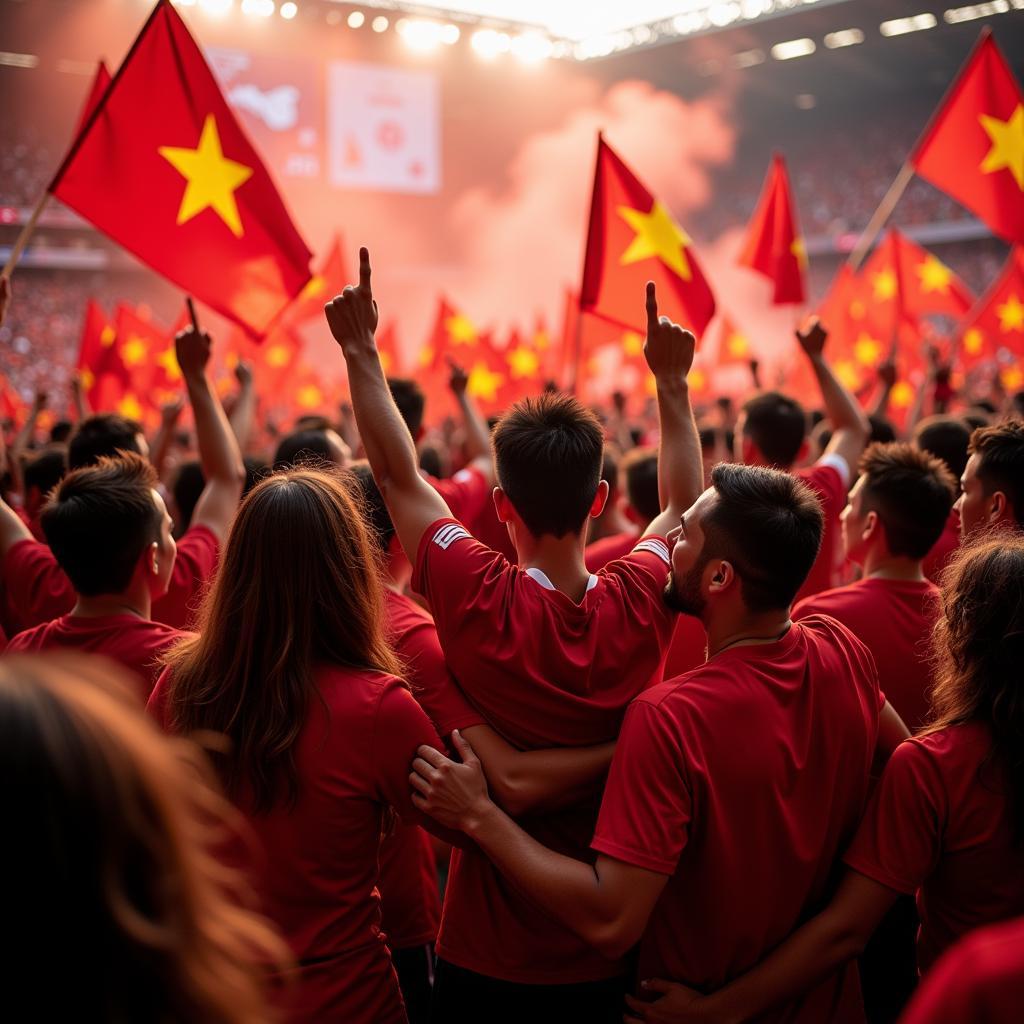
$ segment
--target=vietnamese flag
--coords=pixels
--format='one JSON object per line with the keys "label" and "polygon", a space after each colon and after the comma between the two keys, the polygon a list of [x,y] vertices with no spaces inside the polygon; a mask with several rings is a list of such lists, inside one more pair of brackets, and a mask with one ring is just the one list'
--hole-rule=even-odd
{"label": "vietnamese flag", "polygon": [[112,79],[105,64],[101,59],[99,63],[80,115],[75,131],[76,137],[80,134],[94,111],[98,106]]}
{"label": "vietnamese flag", "polygon": [[1018,246],[1013,249],[1001,273],[967,316],[962,324],[960,352],[965,367],[984,357],[993,357],[1003,348],[1020,360],[1024,360],[1024,248]]}
{"label": "vietnamese flag", "polygon": [[451,358],[457,363],[462,364],[471,358],[481,340],[481,333],[476,325],[465,315],[457,310],[443,296],[439,298],[438,309],[433,329],[427,344],[420,352],[419,361],[420,370],[447,370],[447,358]]}
{"label": "vietnamese flag", "polygon": [[115,328],[98,303],[90,298],[87,304],[76,365],[84,390],[92,405],[94,387],[116,337]]}
{"label": "vietnamese flag", "polygon": [[260,334],[309,280],[309,254],[264,166],[230,110],[200,50],[169,0],[160,0],[50,186],[50,192],[151,267],[254,335]]}
{"label": "vietnamese flag", "polygon": [[1024,243],[1024,95],[990,32],[986,29],[909,159],[916,172],[978,215],[997,234],[1011,242]]}
{"label": "vietnamese flag", "polygon": [[748,365],[752,360],[757,358],[745,333],[738,329],[732,321],[726,314],[722,313],[719,319],[719,342],[717,352],[717,366],[722,367],[732,365]]}
{"label": "vietnamese flag", "polygon": [[657,285],[659,312],[700,336],[715,312],[715,300],[697,260],[690,237],[678,226],[665,206],[652,195],[600,136],[579,309],[640,332],[646,332],[645,283],[651,279]]}
{"label": "vietnamese flag", "polygon": [[802,304],[806,301],[805,275],[807,266],[806,249],[800,233],[784,160],[781,155],[775,154],[773,158],[758,205],[751,221],[746,242],[738,262],[760,273],[773,282],[773,305]]}
{"label": "vietnamese flag", "polygon": [[400,374],[402,366],[402,362],[400,358],[400,347],[397,335],[397,321],[393,318],[388,321],[377,331],[375,340],[382,368],[386,376],[396,376]]}

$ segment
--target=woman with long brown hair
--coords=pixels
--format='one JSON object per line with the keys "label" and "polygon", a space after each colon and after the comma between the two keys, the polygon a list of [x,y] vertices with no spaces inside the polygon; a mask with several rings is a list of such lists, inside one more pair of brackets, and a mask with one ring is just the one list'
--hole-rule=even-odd
{"label": "woman with long brown hair", "polygon": [[896,748],[844,861],[848,869],[831,902],[751,971],[706,998],[680,985],[656,978],[646,987],[654,1003],[631,1001],[637,1020],[664,1022],[742,1021],[752,1018],[806,990],[859,954],[899,894],[916,894],[921,924],[917,945],[918,969],[923,975],[941,953],[971,929],[1024,914],[1024,536],[1007,532],[962,549],[943,574],[942,614],[932,639],[935,680],[931,725]]}
{"label": "woman with long brown hair", "polygon": [[87,656],[50,655],[0,658],[0,776],[3,780],[4,838],[0,845],[0,871],[5,883],[3,922],[8,937],[4,957],[4,1018],[13,1021],[96,1021],[141,1024],[265,1024],[273,1019],[262,987],[265,966],[287,959],[287,949],[265,921],[246,908],[244,879],[221,866],[214,855],[235,812],[210,784],[209,764],[193,743],[165,739],[139,709],[136,681],[111,661]]}
{"label": "woman with long brown hair", "polygon": [[152,711],[173,733],[217,733],[227,738],[215,760],[229,794],[245,814],[262,852],[249,869],[266,911],[284,933],[298,962],[287,1008],[289,1021],[389,1024],[406,1021],[400,991],[380,927],[379,897],[376,891],[378,845],[388,806],[417,821],[406,777],[419,744],[438,742],[435,730],[398,675],[400,667],[386,638],[383,591],[376,554],[345,479],[319,470],[303,469],[278,473],[259,484],[242,503],[229,537],[218,576],[200,611],[197,635],[175,647],[149,704]]}

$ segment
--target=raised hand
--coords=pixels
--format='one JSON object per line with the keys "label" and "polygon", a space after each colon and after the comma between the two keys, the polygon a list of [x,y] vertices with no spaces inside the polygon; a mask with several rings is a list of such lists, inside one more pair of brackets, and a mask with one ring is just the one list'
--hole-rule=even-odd
{"label": "raised hand", "polygon": [[656,378],[684,380],[693,364],[696,341],[692,333],[675,324],[666,316],[659,316],[654,282],[648,282],[646,288],[647,336],[644,348],[644,354],[649,367]]}
{"label": "raised hand", "polygon": [[803,351],[811,358],[822,357],[828,332],[817,316],[812,316],[804,323],[803,327],[796,330],[796,337]]}
{"label": "raised hand", "polygon": [[239,360],[234,369],[234,374],[238,383],[241,388],[245,388],[251,386],[253,382],[253,371],[251,365],[247,362]]}
{"label": "raised hand", "polygon": [[448,363],[450,371],[449,384],[450,389],[457,398],[466,393],[469,378],[463,367],[448,356]]}
{"label": "raised hand", "polygon": [[178,420],[184,408],[184,396],[180,396],[174,400],[161,406],[160,411],[162,423],[166,426],[173,426]]}
{"label": "raised hand", "polygon": [[880,382],[885,388],[890,389],[895,385],[897,377],[897,369],[895,361],[891,355],[886,360],[877,367],[877,374]]}
{"label": "raised hand", "polygon": [[485,812],[490,804],[486,782],[481,763],[471,747],[458,730],[452,730],[452,741],[461,759],[462,764],[452,761],[434,748],[426,745],[419,747],[409,780],[413,789],[412,800],[415,806],[449,828],[461,830],[475,817]]}
{"label": "raised hand", "polygon": [[372,295],[370,258],[367,248],[361,247],[359,254],[359,286],[346,286],[342,293],[325,306],[325,314],[333,336],[346,356],[358,351],[375,350],[374,336],[378,323],[378,309]]}
{"label": "raised hand", "polygon": [[210,358],[212,344],[210,335],[206,332],[196,330],[192,325],[177,333],[175,340],[175,353],[178,364],[183,376],[187,379],[203,375]]}
{"label": "raised hand", "polygon": [[33,411],[37,413],[46,408],[48,401],[48,393],[44,390],[40,389],[35,392],[33,399]]}

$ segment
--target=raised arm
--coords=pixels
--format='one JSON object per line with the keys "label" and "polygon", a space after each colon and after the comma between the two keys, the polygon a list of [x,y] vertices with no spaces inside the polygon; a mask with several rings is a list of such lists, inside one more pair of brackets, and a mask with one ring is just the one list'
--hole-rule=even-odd
{"label": "raised arm", "polygon": [[461,412],[465,432],[468,464],[480,470],[488,481],[488,486],[493,486],[496,480],[488,425],[468,391],[468,376],[460,365],[449,359],[450,374],[449,385]]}
{"label": "raised arm", "polygon": [[[33,540],[32,535],[15,511],[0,497],[0,564],[12,546],[24,540]],[[2,432],[0,432],[0,477],[8,466],[8,454]]]}
{"label": "raised arm", "polygon": [[662,511],[648,527],[646,533],[664,535],[677,525],[681,516],[696,500],[703,491],[703,465],[698,431],[691,408],[687,378],[694,357],[695,339],[693,334],[674,324],[665,316],[659,318],[654,282],[648,282],[646,295],[647,335],[644,351],[648,365],[655,377],[660,428],[658,467],[659,493]]}
{"label": "raised arm", "polygon": [[9,462],[8,466],[13,484],[13,490],[18,494],[24,497],[24,467],[25,455],[30,446],[36,432],[38,417],[47,404],[47,392],[38,389],[34,395],[33,400],[24,423],[13,440],[9,454]]}
{"label": "raised arm", "polygon": [[349,385],[356,422],[372,472],[390,513],[397,535],[408,558],[415,564],[420,540],[425,530],[438,519],[450,516],[450,510],[438,493],[420,476],[415,445],[391,395],[379,357],[374,336],[378,321],[378,309],[371,292],[371,267],[367,249],[360,248],[360,284],[356,287],[350,286],[325,306],[325,313],[333,336],[340,346],[348,367]]}
{"label": "raised arm", "polygon": [[194,510],[192,524],[206,526],[223,542],[236,511],[244,487],[245,471],[240,451],[222,406],[215,394],[206,374],[211,348],[210,336],[189,326],[175,337],[176,357],[184,379],[194,418],[201,467],[206,483]]}
{"label": "raised arm", "polygon": [[819,386],[826,414],[833,427],[832,437],[823,455],[837,455],[844,459],[852,474],[867,442],[870,432],[870,424],[855,398],[838,380],[824,356],[824,348],[828,333],[817,317],[812,317],[795,335],[809,360]]}
{"label": "raised arm", "polygon": [[869,414],[881,417],[887,416],[891,392],[896,382],[897,374],[896,364],[892,354],[879,366],[877,370],[878,386],[878,393]]}
{"label": "raised arm", "polygon": [[174,433],[177,424],[184,406],[184,396],[180,396],[173,401],[165,404],[160,409],[160,425],[150,445],[150,461],[158,475],[162,478]]}
{"label": "raised arm", "polygon": [[83,384],[81,373],[77,371],[72,374],[70,383],[72,398],[72,402],[75,412],[76,420],[80,423],[91,415],[90,407]]}
{"label": "raised arm", "polygon": [[247,362],[239,361],[235,369],[235,375],[239,385],[239,391],[229,417],[229,422],[240,450],[244,453],[250,438],[255,418],[257,403],[257,397],[252,369]]}

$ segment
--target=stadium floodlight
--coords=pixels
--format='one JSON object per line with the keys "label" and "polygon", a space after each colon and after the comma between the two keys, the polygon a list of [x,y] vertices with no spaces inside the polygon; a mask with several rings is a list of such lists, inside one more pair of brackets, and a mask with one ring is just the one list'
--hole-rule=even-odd
{"label": "stadium floodlight", "polygon": [[913,32],[934,28],[938,23],[934,14],[928,13],[924,13],[916,15],[892,20],[881,23],[879,30],[884,37],[893,37]]}
{"label": "stadium floodlight", "polygon": [[780,43],[773,46],[770,51],[773,58],[779,61],[789,60],[812,54],[816,51],[816,45],[812,39],[806,37]]}
{"label": "stadium floodlight", "polygon": [[286,20],[291,20],[295,18],[298,12],[298,5],[292,0],[286,0],[286,2],[282,3],[279,12],[281,17]]}
{"label": "stadium floodlight", "polygon": [[437,49],[441,45],[444,27],[440,23],[423,19],[408,19],[402,18],[396,24],[396,31],[410,49],[420,52],[430,52]]}
{"label": "stadium floodlight", "polygon": [[1009,0],[991,0],[991,2],[981,3],[945,10],[944,19],[947,24],[957,24],[997,14],[1007,13],[1012,9]]}
{"label": "stadium floodlight", "polygon": [[242,0],[241,9],[242,13],[250,16],[267,18],[273,16],[276,5],[274,0]]}
{"label": "stadium floodlight", "polygon": [[379,34],[385,32],[389,26],[389,21],[387,17],[383,16],[376,16],[371,23],[371,27],[374,32]]}
{"label": "stadium floodlight", "polygon": [[832,49],[842,48],[863,43],[865,37],[862,30],[855,28],[833,31],[825,35],[824,40],[824,44],[827,48]]}
{"label": "stadium floodlight", "polygon": [[511,38],[511,52],[517,59],[527,64],[537,64],[552,56],[553,44],[549,38],[537,32],[526,32]]}
{"label": "stadium floodlight", "polygon": [[348,15],[347,22],[348,26],[353,29],[359,29],[365,22],[365,14],[359,10],[353,11]]}
{"label": "stadium floodlight", "polygon": [[230,11],[233,4],[233,0],[199,0],[199,7],[204,13],[213,17],[225,17]]}
{"label": "stadium floodlight", "polygon": [[765,52],[757,48],[745,51],[739,52],[734,55],[732,59],[735,66],[742,69],[757,66],[765,62],[766,58]]}
{"label": "stadium floodlight", "polygon": [[508,34],[491,29],[482,29],[475,32],[471,38],[471,46],[480,57],[486,60],[491,60],[504,53],[508,52],[511,47],[511,41]]}

